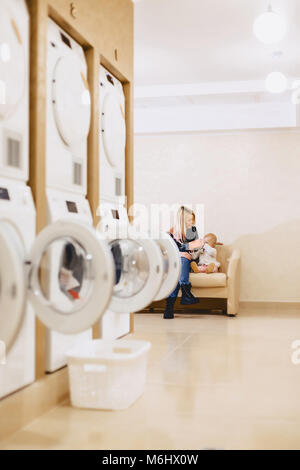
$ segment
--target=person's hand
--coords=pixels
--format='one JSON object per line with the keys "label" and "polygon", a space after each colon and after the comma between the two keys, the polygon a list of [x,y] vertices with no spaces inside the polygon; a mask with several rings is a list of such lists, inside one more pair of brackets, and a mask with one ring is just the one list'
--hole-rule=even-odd
{"label": "person's hand", "polygon": [[189,253],[185,252],[180,252],[180,256],[185,258],[191,261],[192,259],[192,257]]}
{"label": "person's hand", "polygon": [[190,250],[199,249],[203,248],[203,247],[205,244],[206,243],[205,239],[198,239],[194,241],[189,243],[189,248]]}

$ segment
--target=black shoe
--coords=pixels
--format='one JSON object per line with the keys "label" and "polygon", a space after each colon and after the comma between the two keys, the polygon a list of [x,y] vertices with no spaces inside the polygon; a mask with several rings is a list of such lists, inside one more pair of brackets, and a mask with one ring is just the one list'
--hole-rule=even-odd
{"label": "black shoe", "polygon": [[191,284],[181,284],[182,295],[180,303],[184,305],[198,304],[199,303],[199,299],[195,298],[193,294],[191,292]]}
{"label": "black shoe", "polygon": [[174,306],[176,299],[171,298],[167,298],[166,301],[166,306],[163,319],[173,319],[174,317]]}

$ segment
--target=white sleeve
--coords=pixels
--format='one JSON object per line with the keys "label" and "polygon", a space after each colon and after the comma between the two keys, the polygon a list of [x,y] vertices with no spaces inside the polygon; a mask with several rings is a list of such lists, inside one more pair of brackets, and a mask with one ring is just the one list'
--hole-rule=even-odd
{"label": "white sleeve", "polygon": [[216,249],[211,247],[210,245],[206,243],[204,247],[206,253],[211,256],[214,257],[216,257],[217,253],[217,250]]}

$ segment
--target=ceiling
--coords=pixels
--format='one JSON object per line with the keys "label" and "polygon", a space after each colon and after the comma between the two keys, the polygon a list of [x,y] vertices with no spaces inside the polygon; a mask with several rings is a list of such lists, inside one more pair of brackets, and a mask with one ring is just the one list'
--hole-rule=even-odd
{"label": "ceiling", "polygon": [[[165,84],[181,84],[217,81],[263,80],[270,71],[277,70],[283,71],[288,77],[300,77],[300,28],[296,28],[300,21],[300,0],[135,0],[135,82],[137,86],[147,86]],[[284,16],[288,25],[288,32],[284,40],[277,45],[267,46],[261,43],[253,36],[252,29],[253,22],[258,15],[266,11],[270,3],[274,10]],[[277,51],[282,51],[281,58],[276,58],[273,54]]]}

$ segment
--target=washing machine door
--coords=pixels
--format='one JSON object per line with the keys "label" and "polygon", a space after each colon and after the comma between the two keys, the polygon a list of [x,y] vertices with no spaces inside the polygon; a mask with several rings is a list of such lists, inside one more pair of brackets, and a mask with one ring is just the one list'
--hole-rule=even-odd
{"label": "washing machine door", "polygon": [[148,306],[152,301],[160,288],[163,277],[163,261],[160,249],[156,243],[149,239],[139,239],[130,238],[111,241],[109,244],[114,258],[115,266],[115,284],[109,309],[116,313],[121,313],[136,312]]}
{"label": "washing machine door", "polygon": [[26,57],[22,35],[17,22],[13,15],[8,8],[7,5],[0,1],[0,119],[6,119],[14,113],[20,102],[24,94],[26,75]]}
{"label": "washing machine door", "polygon": [[25,258],[25,249],[20,236],[12,225],[4,220],[0,220],[0,340],[5,346],[7,351],[11,348],[20,330],[24,316],[26,301],[26,291],[24,266]]}
{"label": "washing machine door", "polygon": [[54,71],[52,86],[52,99],[54,110],[54,115],[58,131],[65,144],[70,147],[77,145],[82,142],[87,138],[90,129],[91,109],[91,99],[83,65],[77,56],[73,55],[68,55],[58,59]]}
{"label": "washing machine door", "polygon": [[164,271],[162,283],[160,288],[154,300],[157,301],[167,298],[173,291],[177,285],[179,280],[181,269],[181,262],[179,252],[177,247],[175,243],[168,234],[162,234],[160,238],[157,242],[162,254]]}
{"label": "washing machine door", "polygon": [[98,321],[106,309],[111,298],[114,281],[114,270],[113,259],[109,249],[107,243],[100,239],[96,231],[91,227],[75,223],[59,221],[44,229],[37,238],[30,257],[31,263],[29,278],[29,295],[37,316],[47,327],[60,333],[69,334],[79,333],[89,328]]}
{"label": "washing machine door", "polygon": [[122,103],[118,98],[115,93],[110,92],[104,96],[103,107],[101,114],[101,130],[103,138],[103,144],[108,163],[114,168],[119,168],[122,164],[124,160],[124,156],[126,140],[126,134],[125,115]]}

